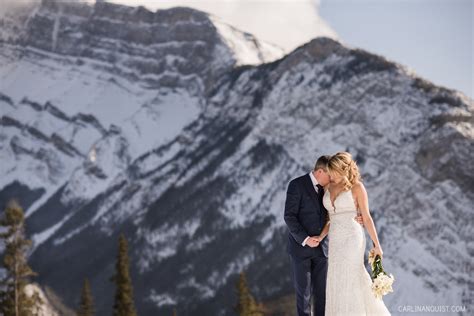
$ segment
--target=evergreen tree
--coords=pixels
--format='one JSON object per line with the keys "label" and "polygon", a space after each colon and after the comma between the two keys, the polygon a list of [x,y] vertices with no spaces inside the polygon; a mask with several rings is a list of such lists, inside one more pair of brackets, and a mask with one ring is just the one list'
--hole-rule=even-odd
{"label": "evergreen tree", "polygon": [[177,316],[177,312],[176,308],[173,308],[173,316]]}
{"label": "evergreen tree", "polygon": [[263,304],[257,304],[248,287],[245,273],[241,272],[236,286],[238,294],[238,301],[235,309],[240,316],[260,316],[264,315],[263,312]]}
{"label": "evergreen tree", "polygon": [[41,305],[44,303],[37,291],[33,291],[32,295],[29,297],[25,291],[27,285],[33,286],[30,282],[30,277],[39,275],[31,269],[27,263],[26,252],[31,247],[32,241],[25,238],[24,212],[22,208],[15,200],[11,200],[7,205],[4,215],[0,221],[0,238],[5,247],[3,256],[2,265],[6,269],[6,274],[0,283],[0,315],[9,316],[27,316],[38,315]]}
{"label": "evergreen tree", "polygon": [[79,309],[77,313],[77,316],[93,316],[95,312],[92,294],[91,292],[89,280],[86,278],[84,281],[82,290]]}
{"label": "evergreen tree", "polygon": [[131,279],[129,272],[128,246],[126,239],[122,233],[119,238],[119,246],[116,264],[116,271],[115,275],[111,277],[111,281],[115,283],[116,287],[115,299],[113,309],[113,316],[136,316],[136,312],[133,299],[133,291]]}

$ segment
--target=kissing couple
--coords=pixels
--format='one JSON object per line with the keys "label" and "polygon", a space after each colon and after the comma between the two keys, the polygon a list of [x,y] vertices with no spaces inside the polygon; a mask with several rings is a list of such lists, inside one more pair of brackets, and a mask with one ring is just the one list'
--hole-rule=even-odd
{"label": "kissing couple", "polygon": [[289,256],[292,270],[292,278],[296,293],[297,316],[342,316],[367,315],[382,316],[390,314],[382,299],[376,298],[372,291],[372,280],[364,265],[364,257],[366,246],[365,228],[373,243],[372,254],[382,257],[383,253],[375,226],[369,210],[368,196],[360,175],[358,166],[349,152],[339,152],[332,156],[322,156],[318,158],[312,171],[290,181],[288,186],[285,205],[284,218],[288,231],[287,251]]}

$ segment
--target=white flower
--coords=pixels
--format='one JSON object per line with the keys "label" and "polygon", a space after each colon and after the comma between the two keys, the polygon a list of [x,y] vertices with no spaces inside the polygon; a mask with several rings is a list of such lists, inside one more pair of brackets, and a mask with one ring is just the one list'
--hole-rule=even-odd
{"label": "white flower", "polygon": [[371,265],[372,271],[372,291],[377,299],[381,299],[385,295],[393,291],[392,285],[395,279],[393,274],[388,275],[383,269],[382,262],[381,258],[378,258],[376,263],[375,260],[376,256],[371,252],[369,250],[369,258],[368,260]]}
{"label": "white flower", "polygon": [[372,290],[377,299],[378,298],[381,299],[383,295],[385,295],[393,291],[392,285],[395,279],[393,275],[392,274],[388,275],[381,271],[373,281],[372,286]]}

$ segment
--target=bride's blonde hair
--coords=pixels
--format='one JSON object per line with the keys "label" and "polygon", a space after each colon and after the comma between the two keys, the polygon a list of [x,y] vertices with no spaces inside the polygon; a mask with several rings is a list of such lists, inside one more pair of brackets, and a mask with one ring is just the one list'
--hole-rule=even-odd
{"label": "bride's blonde hair", "polygon": [[328,162],[328,167],[329,173],[336,173],[342,177],[343,179],[344,190],[348,190],[352,188],[357,182],[362,181],[359,169],[356,163],[353,159],[351,154],[347,152],[339,152],[332,156],[331,156]]}

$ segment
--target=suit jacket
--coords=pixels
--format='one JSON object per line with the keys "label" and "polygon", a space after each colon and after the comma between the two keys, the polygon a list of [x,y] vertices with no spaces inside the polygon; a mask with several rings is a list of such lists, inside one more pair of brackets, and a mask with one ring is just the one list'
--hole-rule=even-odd
{"label": "suit jacket", "polygon": [[318,247],[312,248],[307,245],[302,246],[302,243],[307,236],[314,236],[320,234],[328,218],[328,211],[323,207],[322,200],[324,191],[321,187],[318,194],[315,190],[309,174],[306,174],[290,181],[288,186],[286,200],[285,204],[284,219],[288,227],[288,233],[287,252],[292,256],[303,259],[324,255],[326,258],[328,254],[328,236],[320,243]]}

